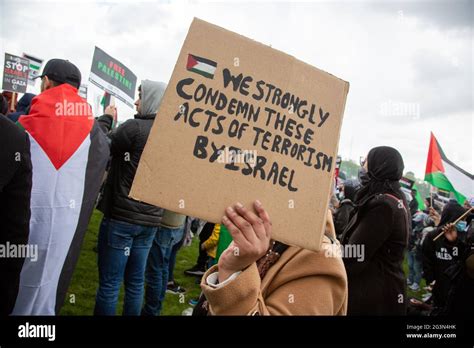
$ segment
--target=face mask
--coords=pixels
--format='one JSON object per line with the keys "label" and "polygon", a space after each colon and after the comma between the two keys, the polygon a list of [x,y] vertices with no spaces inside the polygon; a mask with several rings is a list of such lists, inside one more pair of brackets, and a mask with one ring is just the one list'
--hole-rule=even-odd
{"label": "face mask", "polygon": [[465,221],[460,221],[456,224],[456,228],[458,232],[463,232],[465,231],[467,226],[467,222]]}

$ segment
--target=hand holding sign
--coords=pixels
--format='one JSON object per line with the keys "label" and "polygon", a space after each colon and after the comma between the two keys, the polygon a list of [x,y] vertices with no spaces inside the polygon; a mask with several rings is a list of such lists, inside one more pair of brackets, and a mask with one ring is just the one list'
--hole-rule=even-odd
{"label": "hand holding sign", "polygon": [[236,272],[241,271],[262,257],[268,250],[270,246],[271,232],[271,222],[268,214],[258,200],[253,204],[258,216],[250,210],[246,208],[241,204],[237,203],[232,207],[226,208],[226,215],[222,219],[223,224],[226,226],[233,238],[233,241],[229,246],[222,254],[218,261],[219,281],[220,284]]}
{"label": "hand holding sign", "polygon": [[114,116],[112,117],[115,118],[116,114],[117,111],[115,106],[114,105],[110,105],[105,108],[105,114],[110,116]]}

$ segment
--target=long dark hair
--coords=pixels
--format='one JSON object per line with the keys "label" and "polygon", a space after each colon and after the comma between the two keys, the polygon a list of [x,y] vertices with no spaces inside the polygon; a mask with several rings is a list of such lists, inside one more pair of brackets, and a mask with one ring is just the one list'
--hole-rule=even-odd
{"label": "long dark hair", "polygon": [[403,175],[404,165],[402,156],[396,149],[386,146],[380,146],[370,150],[367,157],[367,165],[368,169],[361,177],[361,186],[356,194],[355,201],[358,205],[362,205],[377,194],[390,194],[403,201],[403,204],[407,207],[406,199],[401,189],[399,181]]}

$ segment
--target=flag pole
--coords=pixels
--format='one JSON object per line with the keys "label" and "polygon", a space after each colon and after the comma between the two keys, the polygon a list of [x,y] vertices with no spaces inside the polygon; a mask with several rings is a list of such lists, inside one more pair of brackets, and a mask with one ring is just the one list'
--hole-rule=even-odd
{"label": "flag pole", "polygon": [[[474,207],[472,207],[465,212],[457,219],[451,224],[455,225],[461,220],[469,213],[474,209]],[[433,240],[434,241],[435,241],[442,236],[445,232],[444,230],[438,234]]]}
{"label": "flag pole", "polygon": [[431,183],[429,183],[430,187],[430,204],[433,209],[434,209],[433,194],[432,190],[432,186]]}

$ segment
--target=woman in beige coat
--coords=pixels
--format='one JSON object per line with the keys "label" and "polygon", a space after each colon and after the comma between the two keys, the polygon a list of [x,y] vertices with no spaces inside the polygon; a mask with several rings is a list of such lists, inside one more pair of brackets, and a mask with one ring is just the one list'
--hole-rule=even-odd
{"label": "woman in beige coat", "polygon": [[347,307],[347,278],[343,263],[338,252],[339,245],[335,238],[331,214],[327,215],[326,231],[321,251],[315,252],[297,247],[285,245],[271,240],[271,219],[258,200],[254,203],[255,213],[238,203],[226,209],[226,213],[221,222],[226,226],[233,237],[233,241],[220,257],[218,264],[209,269],[202,278],[201,286],[206,300],[202,307],[211,315],[345,315]]}

